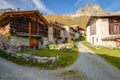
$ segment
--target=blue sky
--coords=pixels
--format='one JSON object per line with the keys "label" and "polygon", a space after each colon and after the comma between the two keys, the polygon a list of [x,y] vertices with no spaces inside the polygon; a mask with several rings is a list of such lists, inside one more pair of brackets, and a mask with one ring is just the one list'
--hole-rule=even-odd
{"label": "blue sky", "polygon": [[0,0],[0,9],[7,8],[13,8],[15,9],[20,8],[20,10],[38,10],[43,13],[48,14],[46,13],[52,14],[50,13],[63,14],[67,14],[76,12],[80,7],[84,7],[87,4],[99,4],[104,10],[109,11],[114,11],[112,12],[120,11],[120,1],[118,0]]}

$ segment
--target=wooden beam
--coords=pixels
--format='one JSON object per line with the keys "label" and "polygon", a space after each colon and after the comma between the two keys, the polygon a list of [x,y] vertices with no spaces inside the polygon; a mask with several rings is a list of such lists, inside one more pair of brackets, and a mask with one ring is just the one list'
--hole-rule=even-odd
{"label": "wooden beam", "polygon": [[30,36],[31,34],[31,22],[29,22],[29,27],[28,25],[29,29],[28,28],[29,32],[28,30],[29,34]]}
{"label": "wooden beam", "polygon": [[39,35],[39,24],[37,24],[37,35]]}

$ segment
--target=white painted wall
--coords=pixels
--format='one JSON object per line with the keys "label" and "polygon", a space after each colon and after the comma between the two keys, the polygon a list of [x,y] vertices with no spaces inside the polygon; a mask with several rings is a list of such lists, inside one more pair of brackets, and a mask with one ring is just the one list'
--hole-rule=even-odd
{"label": "white painted wall", "polygon": [[94,39],[95,39],[94,42],[95,40],[94,44],[97,46],[100,46],[102,41],[101,38],[101,34],[105,34],[103,33],[101,33],[101,27],[103,26],[102,23],[102,19],[98,19],[96,22],[96,35]]}
{"label": "white painted wall", "polygon": [[63,27],[65,30],[64,34],[67,39],[68,37],[68,41],[72,40],[71,39],[70,33],[70,29],[69,26],[63,26]]}
{"label": "white painted wall", "polygon": [[87,26],[87,30],[86,28],[87,32],[86,31],[87,35],[87,40],[86,38],[87,42],[90,42],[90,26]]}
{"label": "white painted wall", "polygon": [[107,19],[102,19],[101,30],[101,38],[104,38],[110,36],[109,33],[109,20]]}
{"label": "white painted wall", "polygon": [[55,41],[54,42],[53,31],[53,27],[48,27],[48,39],[49,43],[54,43]]}
{"label": "white painted wall", "polygon": [[91,25],[87,27],[87,41],[91,43],[92,43],[92,37],[94,37],[94,45],[97,46],[101,46],[102,44],[102,38],[109,36],[109,28],[108,19],[98,19],[98,20],[93,22],[94,25],[95,23],[96,27],[96,34],[94,35],[90,35],[90,27],[92,24]]}

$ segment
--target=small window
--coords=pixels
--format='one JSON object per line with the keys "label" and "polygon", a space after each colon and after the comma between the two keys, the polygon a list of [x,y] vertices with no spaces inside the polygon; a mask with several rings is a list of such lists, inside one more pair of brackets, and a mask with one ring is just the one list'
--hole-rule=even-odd
{"label": "small window", "polygon": [[98,38],[96,38],[96,42],[98,42]]}
{"label": "small window", "polygon": [[118,31],[117,32],[118,28],[118,24],[114,24],[113,27],[113,32],[115,35]]}

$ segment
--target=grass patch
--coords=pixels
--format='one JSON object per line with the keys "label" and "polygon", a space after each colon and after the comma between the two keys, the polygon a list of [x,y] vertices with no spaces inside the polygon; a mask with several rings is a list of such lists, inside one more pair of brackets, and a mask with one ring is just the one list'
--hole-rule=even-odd
{"label": "grass patch", "polygon": [[[55,50],[45,49],[39,50],[35,50],[35,54],[36,56],[45,57],[54,57],[59,56],[59,60],[57,62],[53,63],[53,66],[56,67],[64,67],[71,64],[77,59],[78,55],[78,49],[76,46],[73,51],[72,49],[72,51],[68,49],[62,50]],[[29,53],[32,51],[24,51],[21,53]]]}
{"label": "grass patch", "polygon": [[[27,60],[20,57],[11,56],[7,55],[2,51],[0,51],[0,56],[7,59],[12,61],[13,62],[21,65],[25,65],[35,67],[42,69],[54,69],[67,66],[71,64],[77,59],[79,54],[78,53],[78,49],[76,46],[73,51],[72,51],[68,49],[64,50],[65,51],[59,50],[51,50],[47,49],[39,50],[33,50],[35,51],[35,55],[37,56],[44,57],[54,57],[59,56],[59,60],[54,62],[49,62],[42,64],[44,63],[38,63],[37,61],[33,60],[27,61]],[[25,53],[29,53],[28,54],[32,51],[23,51],[19,54]]]}
{"label": "grass patch", "polygon": [[113,65],[120,69],[120,49],[113,49],[104,47],[96,48],[92,47],[90,44],[85,41],[83,41],[82,44],[83,44],[96,53],[100,56],[102,57],[107,61]]}

